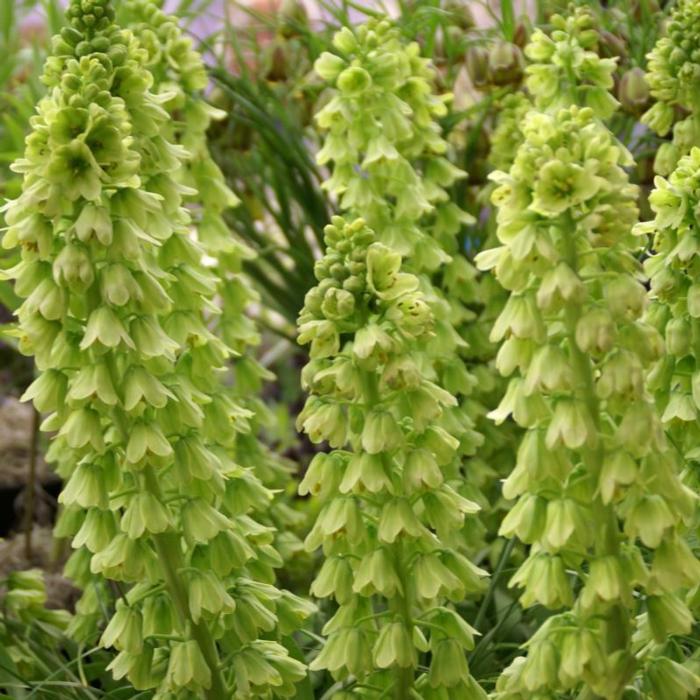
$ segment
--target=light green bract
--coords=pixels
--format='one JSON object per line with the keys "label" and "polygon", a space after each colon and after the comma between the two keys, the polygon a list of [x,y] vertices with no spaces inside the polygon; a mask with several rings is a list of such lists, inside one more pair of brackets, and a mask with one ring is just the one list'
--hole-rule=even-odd
{"label": "light green bract", "polygon": [[[652,95],[656,100],[655,104],[643,115],[641,121],[662,137],[672,130],[673,141],[660,144],[654,162],[655,172],[666,177],[673,171],[680,158],[689,153],[692,147],[700,145],[700,94],[697,88],[700,77],[700,4],[695,0],[680,0],[673,8],[665,33],[648,56],[646,79]],[[677,115],[689,112],[684,118],[679,119]]]}
{"label": "light green bract", "polygon": [[[299,342],[310,343],[311,360],[302,373],[304,385],[311,393],[298,422],[314,442],[328,441],[334,452],[316,455],[301,485],[301,492],[314,494],[323,505],[306,544],[311,551],[323,545],[325,560],[311,590],[316,597],[334,597],[340,608],[323,629],[329,640],[310,668],[327,668],[336,678],[345,679],[352,697],[382,698],[383,694],[398,698],[485,698],[484,694],[469,674],[464,652],[472,647],[474,630],[448,604],[480,589],[481,571],[453,547],[465,517],[478,508],[447,485],[442,469],[452,461],[459,443],[437,424],[443,409],[454,404],[454,397],[421,375],[421,359],[431,338],[432,315],[414,275],[401,271],[401,255],[377,241],[362,219],[349,223],[337,216],[326,230],[327,253],[316,265],[317,286],[308,293],[299,321]],[[429,670],[421,673],[418,668],[425,653],[431,652]]]}
{"label": "light green bract", "polygon": [[[34,355],[40,374],[26,394],[40,411],[50,412],[42,429],[57,431],[48,454],[66,482],[60,499],[64,506],[58,530],[73,537],[75,552],[66,571],[86,580],[85,571],[118,582],[122,593],[101,642],[120,651],[110,666],[116,678],[127,677],[136,689],[154,688],[157,700],[203,697],[212,699],[293,696],[305,670],[280,644],[265,637],[290,630],[306,608],[270,585],[280,558],[271,545],[273,533],[248,515],[272,498],[253,474],[232,460],[238,408],[218,380],[230,351],[206,326],[217,281],[202,265],[202,251],[190,236],[191,217],[181,198],[190,191],[180,184],[180,171],[191,154],[168,141],[169,117],[162,105],[168,97],[152,93],[153,78],[145,66],[148,55],[133,34],[116,26],[108,0],[73,0],[67,12],[69,25],[56,38],[43,75],[49,92],[37,107],[24,157],[13,167],[24,176],[22,195],[8,206],[4,247],[22,246],[22,262],[11,271],[18,292],[25,300],[18,312],[21,351]],[[98,609],[103,602],[86,594],[83,610]]]}
{"label": "light green bract", "polygon": [[477,257],[480,268],[492,270],[511,296],[493,328],[492,339],[503,342],[496,361],[501,372],[512,377],[505,397],[492,416],[498,423],[511,415],[526,431],[518,452],[516,468],[504,483],[504,496],[518,499],[502,523],[501,533],[531,545],[527,559],[510,581],[522,589],[521,603],[525,606],[540,604],[554,612],[527,642],[528,656],[517,658],[499,679],[494,696],[499,700],[554,700],[566,692],[581,698],[620,700],[628,686],[641,681],[655,700],[693,698],[700,680],[664,652],[670,635],[689,633],[694,619],[683,599],[684,589],[697,583],[699,565],[682,537],[695,512],[695,496],[680,482],[678,454],[668,447],[656,408],[645,388],[645,372],[662,355],[664,342],[654,328],[642,318],[646,297],[632,229],[637,217],[637,192],[624,170],[632,158],[589,108],[561,108],[556,100],[549,109],[535,96],[539,108],[528,113],[522,126],[524,139],[509,173],[494,172],[499,247]]}

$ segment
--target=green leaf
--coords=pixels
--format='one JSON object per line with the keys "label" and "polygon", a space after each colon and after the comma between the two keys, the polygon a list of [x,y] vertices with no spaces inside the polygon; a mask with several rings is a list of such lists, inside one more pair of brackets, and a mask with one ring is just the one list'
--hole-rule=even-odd
{"label": "green leaf", "polygon": [[514,9],[512,0],[501,0],[501,28],[505,39],[512,41],[515,29],[515,22]]}
{"label": "green leaf", "polygon": [[21,300],[15,292],[12,283],[9,281],[0,281],[0,303],[10,311],[15,311],[21,303]]}
{"label": "green leaf", "polygon": [[[315,696],[311,682],[310,675],[306,674],[303,679],[295,685],[296,689],[294,697],[298,700],[314,700]],[[291,657],[298,660],[302,663],[306,663],[304,654],[299,647],[293,637],[289,636],[284,636],[281,641],[283,645],[288,651]]]}

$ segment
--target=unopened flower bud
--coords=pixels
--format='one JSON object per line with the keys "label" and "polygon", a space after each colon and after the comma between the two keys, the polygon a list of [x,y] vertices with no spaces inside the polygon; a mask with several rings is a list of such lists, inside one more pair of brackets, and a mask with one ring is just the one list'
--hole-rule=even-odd
{"label": "unopened flower bud", "polygon": [[525,23],[521,21],[519,21],[516,26],[513,35],[513,43],[521,49],[524,49],[527,44],[529,40],[529,32]]}
{"label": "unopened flower bud", "polygon": [[599,49],[601,57],[608,58],[617,57],[621,59],[625,59],[627,52],[624,40],[618,36],[606,30],[601,30],[598,35],[599,41]]}
{"label": "unopened flower bud", "polygon": [[633,115],[638,116],[644,112],[648,105],[650,98],[650,94],[649,87],[646,81],[644,72],[640,67],[635,67],[625,72],[621,79],[618,88],[618,97],[625,111]]}
{"label": "unopened flower bud", "polygon": [[300,0],[283,0],[280,10],[280,18],[281,22],[280,33],[284,38],[290,38],[300,35],[302,30],[308,27],[308,14],[304,5]]}
{"label": "unopened flower bud", "polygon": [[474,16],[470,8],[468,0],[448,0],[443,6],[443,10],[450,14],[451,24],[463,31],[470,30],[476,26]]}
{"label": "unopened flower bud", "polygon": [[491,83],[498,86],[518,83],[522,77],[524,68],[524,59],[520,48],[515,44],[501,41],[492,46],[488,55],[488,62],[490,79]]}
{"label": "unopened flower bud", "polygon": [[480,89],[487,87],[489,83],[489,55],[487,50],[480,46],[470,46],[466,53],[465,66],[469,77],[474,87]]}

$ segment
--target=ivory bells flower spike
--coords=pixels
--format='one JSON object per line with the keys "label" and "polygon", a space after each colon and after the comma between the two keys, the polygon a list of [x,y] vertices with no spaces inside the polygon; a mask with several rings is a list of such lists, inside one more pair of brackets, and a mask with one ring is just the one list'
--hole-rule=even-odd
{"label": "ivory bells flower spike", "polygon": [[[432,310],[434,338],[424,372],[456,396],[457,404],[441,414],[441,426],[461,442],[450,471],[454,483],[470,498],[480,497],[462,473],[470,468],[464,457],[472,456],[483,439],[474,429],[474,406],[470,399],[476,382],[465,359],[469,351],[465,338],[470,334],[474,313],[468,304],[476,301],[475,269],[460,250],[459,235],[464,225],[474,221],[449,198],[449,188],[466,174],[447,159],[447,146],[438,119],[446,114],[450,95],[435,95],[435,71],[428,60],[421,56],[418,44],[403,41],[399,28],[384,18],[336,33],[333,45],[334,53],[324,53],[316,62],[317,73],[331,84],[331,98],[315,117],[326,138],[317,160],[322,164],[332,163],[332,173],[324,185],[339,201],[340,208],[350,217],[362,216],[380,241],[403,255],[403,268],[418,275],[420,288]],[[476,518],[467,523],[463,545],[474,539]]]}
{"label": "ivory bells flower spike", "polygon": [[[118,581],[123,593],[101,639],[119,651],[110,667],[117,678],[127,676],[136,689],[154,689],[157,700],[191,697],[293,696],[304,669],[279,643],[260,638],[285,625],[306,609],[269,584],[278,557],[271,547],[272,533],[254,521],[248,512],[271,497],[252,474],[230,458],[235,436],[232,421],[238,409],[222,389],[218,377],[230,350],[207,329],[206,314],[216,283],[201,265],[202,251],[190,238],[190,215],[182,204],[178,174],[189,154],[166,139],[168,116],[151,90],[153,79],[143,63],[147,55],[135,37],[115,24],[113,9],[107,0],[74,0],[67,9],[68,25],[54,40],[44,74],[49,93],[38,105],[24,157],[14,165],[24,176],[22,195],[8,206],[5,247],[21,246],[22,260],[11,272],[24,302],[18,312],[22,351],[33,354],[41,374],[26,393],[49,414],[42,428],[58,432],[47,455],[67,483],[60,499],[65,507],[57,530],[77,547],[66,571],[88,586],[79,608],[88,617],[101,609],[100,579]],[[219,662],[220,651],[231,660],[224,669]]]}
{"label": "ivory bells flower spike", "polygon": [[447,188],[466,175],[446,158],[447,144],[441,134],[438,119],[447,113],[446,105],[452,95],[434,95],[434,70],[427,59],[421,57],[418,44],[404,42],[398,29],[387,19],[371,21],[355,29],[344,28],[335,35],[333,42],[334,53],[324,52],[315,64],[317,74],[333,86],[332,97],[315,117],[326,138],[317,158],[320,165],[333,163],[332,174],[323,187],[338,198],[341,209],[363,216],[382,242],[399,251],[416,271],[433,270],[450,259],[445,252],[463,224],[473,219],[448,199]]}
{"label": "ivory bells flower spike", "polygon": [[[322,507],[305,545],[311,550],[323,546],[325,561],[311,589],[314,596],[335,598],[339,609],[323,629],[328,642],[310,667],[329,670],[337,679],[345,679],[363,696],[441,698],[451,694],[465,699],[486,697],[469,673],[464,653],[472,647],[474,631],[449,604],[479,589],[482,573],[452,546],[464,522],[478,507],[457,494],[444,479],[443,467],[452,461],[458,442],[439,426],[438,419],[444,408],[454,404],[454,397],[423,376],[420,362],[430,337],[433,317],[413,275],[401,271],[401,255],[380,243],[361,218],[350,223],[338,216],[325,231],[326,253],[316,266],[318,285],[309,292],[299,320],[299,343],[310,344],[310,361],[303,371],[303,381],[310,394],[298,422],[314,442],[328,441],[334,451],[316,455],[300,487],[301,493],[315,495]],[[432,654],[428,671],[420,672],[421,657]]]}
{"label": "ivory bells flower spike", "polygon": [[[225,113],[213,107],[206,101],[204,92],[208,79],[203,59],[180,28],[177,17],[167,15],[151,0],[129,0],[119,6],[119,16],[136,35],[148,52],[147,64],[154,77],[154,91],[163,97],[163,106],[170,115],[169,132],[171,140],[184,146],[191,156],[177,174],[184,187],[183,195],[194,220],[198,239],[211,259],[209,263],[216,273],[217,293],[215,299],[219,312],[210,320],[210,327],[234,352],[234,358],[229,361],[233,377],[229,391],[239,407],[236,416],[237,439],[234,454],[237,463],[251,468],[267,487],[289,493],[291,468],[257,436],[274,418],[260,396],[264,381],[272,378],[272,374],[257,362],[251,349],[260,343],[260,335],[254,321],[246,315],[246,309],[258,299],[242,271],[243,263],[254,254],[228,226],[224,219],[225,210],[238,205],[238,199],[226,184],[222,173],[210,154],[207,141],[207,131],[213,120],[224,119]],[[262,509],[256,517],[278,525],[274,540],[280,544],[280,554],[299,551],[303,545],[294,533],[304,519],[304,515],[291,508],[281,495],[270,503],[261,500]]]}
{"label": "ivory bells flower spike", "polygon": [[[510,171],[494,173],[499,247],[482,253],[477,261],[482,268],[491,269],[511,295],[493,329],[492,338],[502,342],[496,364],[512,381],[493,419],[500,422],[510,415],[525,429],[514,470],[504,484],[504,496],[519,499],[502,523],[501,532],[531,545],[529,556],[510,583],[523,589],[523,605],[539,603],[556,611],[527,643],[527,656],[517,659],[499,679],[494,697],[500,700],[549,699],[566,692],[581,692],[583,697],[619,700],[629,685],[648,682],[665,651],[659,640],[687,631],[693,619],[683,601],[683,588],[698,581],[698,566],[682,537],[695,511],[695,497],[679,480],[678,457],[666,444],[656,408],[645,388],[645,373],[662,354],[662,338],[642,317],[646,302],[632,229],[637,216],[635,188],[629,184],[625,169],[631,158],[589,108],[531,110],[522,121],[523,140]],[[661,613],[660,596],[677,614]],[[673,564],[664,552],[666,545],[674,550]],[[688,677],[679,665],[676,673]]]}

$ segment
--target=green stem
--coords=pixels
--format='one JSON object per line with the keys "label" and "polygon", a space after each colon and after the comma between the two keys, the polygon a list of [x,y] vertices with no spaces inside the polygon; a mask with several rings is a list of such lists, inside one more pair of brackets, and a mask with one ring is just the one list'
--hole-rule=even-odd
{"label": "green stem", "polygon": [[[596,432],[596,443],[594,447],[582,449],[582,458],[587,469],[593,477],[597,479],[606,458],[606,452],[600,434],[600,404],[596,394],[592,364],[590,359],[579,347],[576,341],[576,328],[582,315],[580,305],[570,305],[566,307],[565,318],[571,362],[580,381],[578,392],[585,404]],[[618,556],[620,551],[619,542],[619,525],[613,504],[604,504],[598,496],[592,504],[595,519],[604,529],[603,536],[595,539],[595,553],[599,556]],[[608,653],[627,648],[630,635],[628,610],[619,602],[610,607],[606,621]],[[578,254],[576,247],[576,223],[569,213],[566,221],[564,237],[565,260],[573,272],[579,276]]]}
{"label": "green stem", "polygon": [[[220,667],[218,653],[215,642],[204,622],[195,623],[190,612],[187,593],[180,575],[184,565],[179,536],[175,533],[153,534],[155,547],[167,588],[171,596],[183,633],[189,628],[192,637],[198,645],[211,672],[211,687],[205,690],[206,700],[229,700],[230,694],[227,690]],[[143,470],[147,487],[156,497],[161,498],[160,487],[153,467],[149,465]]]}
{"label": "green stem", "polygon": [[489,587],[477,613],[473,623],[474,628],[481,631],[481,626],[496,589],[504,568],[510,557],[516,541],[515,539],[509,539],[501,551],[496,567],[490,581]]}
{"label": "green stem", "polygon": [[[412,616],[409,601],[409,597],[411,582],[403,564],[403,543],[399,540],[396,545],[395,560],[396,571],[404,590],[403,594],[397,594],[392,602],[392,607],[401,619],[410,638],[412,639],[414,622]],[[397,668],[397,679],[395,687],[395,700],[409,700],[413,687],[415,675],[413,667]]]}
{"label": "green stem", "polygon": [[[392,612],[401,619],[409,635],[412,639],[414,623],[412,615],[410,602],[411,598],[411,581],[405,567],[403,542],[399,539],[395,544],[393,554],[394,564],[397,575],[403,587],[403,592],[397,592],[391,601],[389,601]],[[394,686],[394,696],[396,700],[410,700],[415,678],[415,669],[410,666],[404,668],[400,667],[396,668],[397,677]],[[365,405],[373,407],[381,403],[377,375],[370,371],[362,371],[362,380]],[[382,452],[382,459],[386,460],[386,454]],[[389,468],[386,473],[390,473]]]}

